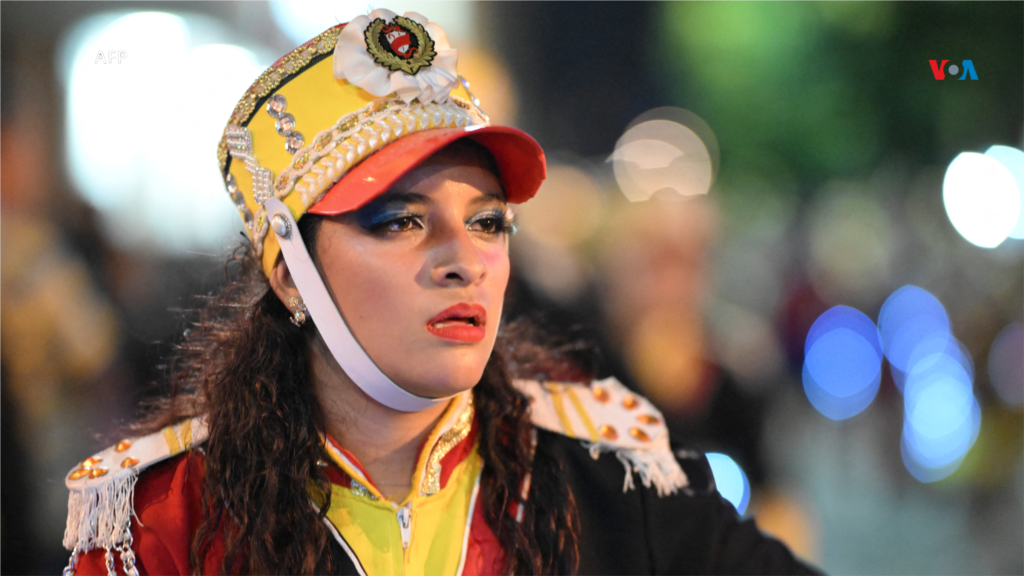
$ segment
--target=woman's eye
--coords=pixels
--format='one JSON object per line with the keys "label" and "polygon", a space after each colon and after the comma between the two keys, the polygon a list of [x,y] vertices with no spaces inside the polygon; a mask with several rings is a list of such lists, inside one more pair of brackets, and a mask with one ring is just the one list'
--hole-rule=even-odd
{"label": "woman's eye", "polygon": [[470,226],[470,230],[489,235],[498,235],[513,232],[513,227],[510,217],[496,215],[481,218],[472,222]]}
{"label": "woman's eye", "polygon": [[420,227],[418,217],[410,215],[408,216],[403,216],[391,219],[374,226],[374,232],[396,233],[409,231]]}
{"label": "woman's eye", "polygon": [[475,221],[474,224],[474,229],[490,234],[495,234],[501,232],[501,221],[493,216]]}

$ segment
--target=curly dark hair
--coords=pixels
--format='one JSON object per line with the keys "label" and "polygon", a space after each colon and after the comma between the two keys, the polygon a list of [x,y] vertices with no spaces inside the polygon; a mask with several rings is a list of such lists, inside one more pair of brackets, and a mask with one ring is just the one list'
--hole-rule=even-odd
{"label": "curly dark hair", "polygon": [[[235,251],[228,265],[229,284],[217,295],[209,298],[168,365],[171,389],[169,396],[152,406],[148,417],[137,425],[136,432],[149,432],[197,415],[206,415],[210,434],[204,449],[203,520],[192,541],[191,562],[197,575],[204,569],[215,538],[223,537],[224,551],[220,573],[295,574],[332,573],[338,566],[324,521],[331,492],[328,476],[316,462],[324,457],[324,418],[312,389],[308,350],[317,333],[311,321],[299,328],[289,322],[290,313],[270,288],[249,242]],[[483,462],[480,498],[486,520],[503,548],[505,574],[572,574],[578,567],[576,506],[559,461],[533,453],[527,399],[511,385],[510,367],[517,377],[555,377],[574,373],[566,357],[557,350],[524,339],[535,332],[522,324],[505,325],[473,395],[480,427],[478,449]],[[297,225],[310,253],[316,254],[315,244],[322,217],[306,214]],[[528,507],[521,523],[507,511],[518,499],[522,480],[531,473]],[[326,496],[327,502],[318,512],[310,503],[310,485]]]}

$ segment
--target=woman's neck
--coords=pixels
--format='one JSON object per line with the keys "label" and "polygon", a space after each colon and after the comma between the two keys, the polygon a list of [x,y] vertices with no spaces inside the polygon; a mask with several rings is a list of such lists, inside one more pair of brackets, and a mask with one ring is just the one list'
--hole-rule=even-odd
{"label": "woman's neck", "polygon": [[402,501],[412,488],[412,478],[420,446],[447,408],[448,403],[441,403],[424,411],[409,413],[398,411],[385,406],[371,398],[347,376],[324,344],[317,337],[312,346],[312,371],[314,392],[323,413],[327,433],[343,447],[355,455],[382,494],[393,501]]}

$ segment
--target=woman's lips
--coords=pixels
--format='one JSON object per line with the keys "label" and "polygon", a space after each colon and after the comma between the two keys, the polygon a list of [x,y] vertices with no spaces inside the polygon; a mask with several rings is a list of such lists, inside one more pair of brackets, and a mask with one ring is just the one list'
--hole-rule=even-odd
{"label": "woman's lips", "polygon": [[458,341],[473,343],[483,340],[485,336],[486,316],[486,310],[479,304],[460,303],[446,309],[428,321],[426,327],[428,331],[437,336]]}

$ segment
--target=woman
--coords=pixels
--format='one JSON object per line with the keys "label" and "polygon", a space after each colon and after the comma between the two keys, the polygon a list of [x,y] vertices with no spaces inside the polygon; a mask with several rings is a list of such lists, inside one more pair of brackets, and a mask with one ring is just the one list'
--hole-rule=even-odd
{"label": "woman", "polygon": [[240,278],[210,303],[172,364],[173,393],[131,437],[87,460],[67,476],[71,493],[65,545],[73,552],[67,573],[283,573],[420,574],[806,571],[783,546],[762,536],[717,495],[702,455],[672,450],[658,411],[612,379],[585,385],[510,378],[510,367],[533,377],[566,372],[553,354],[509,333],[496,345],[509,267],[507,248],[513,220],[507,205],[533,197],[544,176],[544,155],[534,140],[518,130],[491,126],[456,71],[456,56],[440,27],[417,14],[379,10],[317,36],[277,62],[246,92],[230,119],[218,154],[228,190],[253,241],[240,256]]}

